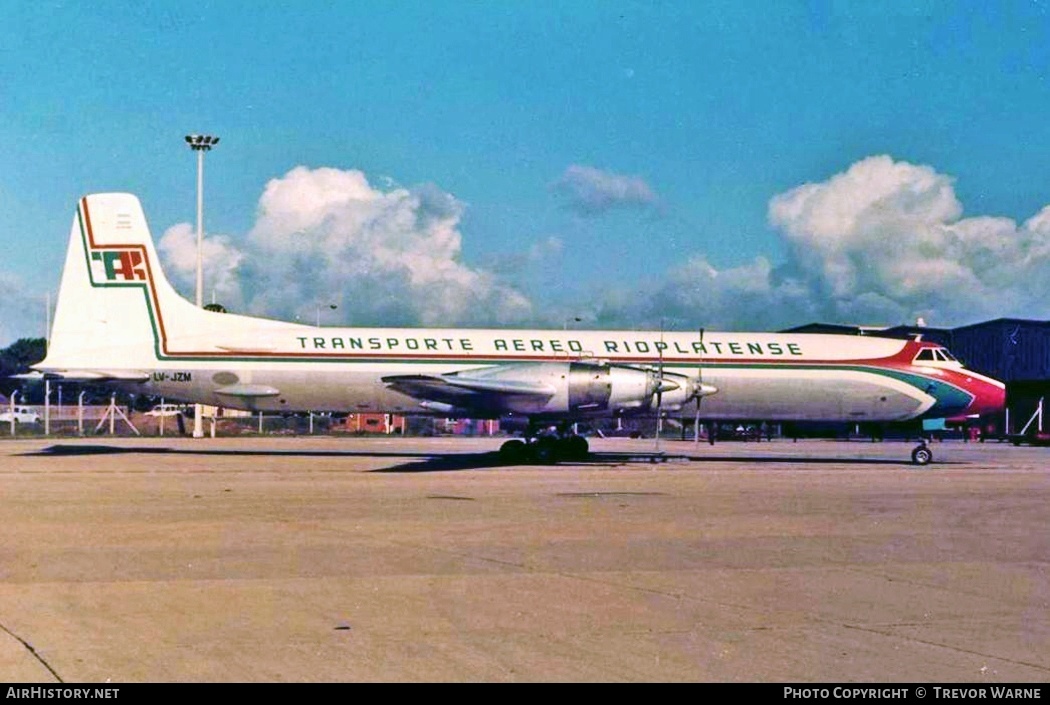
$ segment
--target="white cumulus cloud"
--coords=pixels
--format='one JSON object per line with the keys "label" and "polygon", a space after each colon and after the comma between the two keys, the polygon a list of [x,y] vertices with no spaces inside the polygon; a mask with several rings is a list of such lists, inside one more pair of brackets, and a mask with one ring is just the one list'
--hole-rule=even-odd
{"label": "white cumulus cloud", "polygon": [[[203,240],[202,255],[205,291],[201,293],[205,303],[211,302],[212,297],[228,307],[235,307],[241,304],[240,282],[238,276],[238,268],[244,255],[236,247],[229,236],[208,234]],[[165,264],[165,272],[175,286],[191,300],[195,299],[196,279],[196,230],[188,223],[180,223],[166,230],[157,243],[158,251]]]}
{"label": "white cumulus cloud", "polygon": [[821,183],[804,185],[772,198],[769,209],[770,222],[783,233],[790,248],[792,269],[815,294],[823,294],[826,313],[840,320],[845,314],[862,315],[874,301],[881,311],[894,304],[904,319],[911,320],[921,315],[933,325],[953,325],[993,316],[1046,314],[1047,276],[1050,272],[1050,216],[1045,209],[1022,225],[1007,217],[962,217],[963,209],[954,192],[953,180],[927,166],[919,166],[877,155],[853,164],[848,170]]}
{"label": "white cumulus cloud", "polygon": [[[268,183],[259,201],[255,223],[246,235],[208,235],[205,240],[205,301],[214,298],[231,310],[311,323],[321,310],[325,324],[389,326],[559,326],[571,315],[597,327],[646,327],[771,330],[816,321],[891,325],[923,319],[932,326],[956,326],[996,317],[1050,318],[1050,204],[1022,222],[995,214],[965,216],[951,177],[933,169],[882,155],[865,158],[820,182],[802,184],[770,198],[767,219],[786,244],[787,259],[776,263],[761,254],[740,265],[718,268],[711,253],[699,251],[684,255],[682,263],[634,289],[596,286],[591,299],[558,300],[560,259],[571,254],[571,243],[549,236],[480,268],[464,263],[460,224],[466,205],[434,185],[405,188],[388,181],[376,186],[359,170],[297,167]],[[578,210],[594,214],[620,205],[653,206],[658,200],[643,180],[575,165],[566,170],[557,186]],[[26,286],[16,278],[0,272],[0,339],[8,342],[43,331],[43,301],[22,294]],[[166,230],[157,242],[166,272],[183,294],[193,300],[196,244],[194,227],[182,222]],[[522,293],[529,278],[544,295],[536,306]]]}
{"label": "white cumulus cloud", "polygon": [[665,277],[646,289],[629,292],[617,292],[603,296],[601,302],[592,306],[597,312],[593,317],[604,327],[629,327],[655,329],[687,329],[691,328],[720,329],[773,330],[795,322],[812,320],[817,313],[811,293],[799,280],[780,277],[767,258],[760,256],[741,266],[718,269],[704,256],[698,254],[666,273]]}
{"label": "white cumulus cloud", "polygon": [[596,215],[618,207],[650,207],[656,205],[657,199],[649,185],[640,177],[623,175],[583,165],[571,165],[552,186],[554,190],[564,195],[570,208],[585,215]]}
{"label": "white cumulus cloud", "polygon": [[814,321],[891,325],[914,322],[921,316],[931,325],[950,327],[998,317],[1050,317],[1050,205],[1023,223],[999,215],[965,217],[951,178],[932,168],[874,155],[821,182],[801,185],[771,198],[767,218],[787,244],[787,261],[774,265],[761,255],[748,264],[718,270],[699,252],[647,290],[606,297],[594,306],[602,311],[598,318],[610,324],[655,324],[665,319],[695,325],[744,329],[776,329]]}
{"label": "white cumulus cloud", "polygon": [[[489,272],[462,263],[462,239],[459,228],[464,206],[460,201],[432,185],[384,190],[372,186],[361,171],[298,167],[268,183],[260,199],[255,223],[238,249],[229,238],[208,238],[212,249],[205,257],[214,258],[205,288],[216,287],[218,301],[230,308],[268,316],[313,322],[319,308],[339,311],[325,316],[325,322],[359,325],[416,325],[439,326],[517,324],[533,314],[530,300]],[[195,239],[187,224],[168,229],[159,245],[166,265],[183,283],[195,275]]]}

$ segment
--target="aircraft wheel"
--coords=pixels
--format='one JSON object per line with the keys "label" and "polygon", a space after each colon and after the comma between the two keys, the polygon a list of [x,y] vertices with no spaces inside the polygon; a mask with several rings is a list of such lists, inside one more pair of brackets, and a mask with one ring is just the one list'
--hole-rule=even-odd
{"label": "aircraft wheel", "polygon": [[565,459],[572,460],[585,460],[589,452],[589,445],[586,439],[580,436],[575,435],[565,438],[562,442],[562,454]]}
{"label": "aircraft wheel", "polygon": [[559,458],[559,444],[557,439],[549,437],[541,437],[532,444],[532,452],[535,462],[539,464],[551,464],[556,463]]}
{"label": "aircraft wheel", "polygon": [[925,445],[921,445],[912,450],[912,460],[914,464],[922,466],[928,465],[932,460],[932,451]]}
{"label": "aircraft wheel", "polygon": [[518,464],[523,463],[526,459],[528,454],[528,450],[525,442],[519,439],[513,439],[507,441],[501,445],[499,452],[499,457],[502,462],[510,464]]}

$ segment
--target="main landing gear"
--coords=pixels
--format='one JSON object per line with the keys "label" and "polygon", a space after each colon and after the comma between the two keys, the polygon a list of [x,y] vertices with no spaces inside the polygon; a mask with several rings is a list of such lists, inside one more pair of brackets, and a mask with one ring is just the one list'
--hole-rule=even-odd
{"label": "main landing gear", "polygon": [[563,460],[568,461],[586,460],[589,454],[589,445],[586,439],[572,432],[572,423],[563,423],[555,427],[544,430],[537,426],[530,425],[525,434],[525,438],[506,441],[499,450],[500,460],[508,464],[552,464]]}

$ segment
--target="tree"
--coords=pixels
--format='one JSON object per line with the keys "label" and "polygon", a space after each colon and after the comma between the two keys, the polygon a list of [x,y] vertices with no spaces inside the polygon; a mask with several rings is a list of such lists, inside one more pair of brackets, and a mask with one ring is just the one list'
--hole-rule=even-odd
{"label": "tree", "polygon": [[0,391],[9,396],[11,392],[22,387],[22,381],[10,379],[12,375],[22,374],[30,371],[30,365],[35,364],[43,360],[46,354],[46,342],[44,338],[21,338],[7,348],[0,350]]}

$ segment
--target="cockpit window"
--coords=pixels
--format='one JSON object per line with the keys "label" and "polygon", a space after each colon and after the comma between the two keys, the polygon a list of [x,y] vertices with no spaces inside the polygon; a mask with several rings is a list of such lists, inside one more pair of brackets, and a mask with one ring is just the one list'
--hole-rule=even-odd
{"label": "cockpit window", "polygon": [[947,349],[941,348],[924,348],[918,352],[914,359],[915,363],[929,363],[933,362],[948,363],[958,363],[958,361]]}

